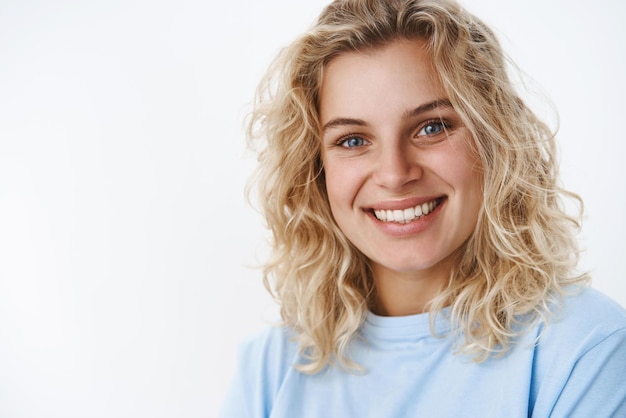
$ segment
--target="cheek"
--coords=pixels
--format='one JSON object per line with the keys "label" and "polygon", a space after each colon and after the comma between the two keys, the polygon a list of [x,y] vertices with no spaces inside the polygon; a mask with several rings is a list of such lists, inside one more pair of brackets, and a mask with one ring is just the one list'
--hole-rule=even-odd
{"label": "cheek", "polygon": [[469,151],[461,146],[453,147],[453,151],[441,156],[438,166],[445,170],[440,172],[447,182],[455,191],[463,208],[464,217],[468,222],[473,223],[477,220],[483,199],[483,177],[480,163],[473,156]]}
{"label": "cheek", "polygon": [[462,203],[464,207],[465,218],[469,224],[473,225],[471,229],[473,230],[473,226],[476,224],[483,200],[483,185],[482,174],[474,167],[469,166],[466,162],[466,165],[456,173],[459,177],[457,179],[457,190],[462,198]]}
{"label": "cheek", "polygon": [[345,162],[330,161],[325,164],[325,180],[330,206],[334,216],[337,217],[337,212],[351,207],[355,200],[360,189],[361,184],[359,170],[353,164],[349,164]]}
{"label": "cheek", "polygon": [[331,166],[327,166],[325,169],[325,179],[329,202],[333,215],[335,215],[336,208],[341,205],[342,196],[345,196],[345,190],[348,186],[345,176],[342,176],[340,171]]}
{"label": "cheek", "polygon": [[465,135],[463,140],[452,144],[451,148],[448,153],[442,156],[441,165],[447,167],[448,178],[459,187],[466,190],[482,189],[482,173],[480,162],[471,149],[470,141]]}

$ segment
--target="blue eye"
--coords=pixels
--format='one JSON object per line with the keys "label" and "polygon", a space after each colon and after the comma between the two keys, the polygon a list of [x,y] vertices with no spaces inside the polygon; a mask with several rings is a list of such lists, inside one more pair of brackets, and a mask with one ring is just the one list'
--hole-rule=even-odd
{"label": "blue eye", "polygon": [[418,136],[422,136],[424,135],[429,136],[436,135],[442,132],[447,128],[450,128],[443,121],[439,120],[440,121],[435,121],[429,122],[418,132]]}
{"label": "blue eye", "polygon": [[348,137],[344,139],[339,142],[339,145],[346,148],[351,148],[360,147],[366,145],[367,142],[362,138],[354,136],[355,137]]}

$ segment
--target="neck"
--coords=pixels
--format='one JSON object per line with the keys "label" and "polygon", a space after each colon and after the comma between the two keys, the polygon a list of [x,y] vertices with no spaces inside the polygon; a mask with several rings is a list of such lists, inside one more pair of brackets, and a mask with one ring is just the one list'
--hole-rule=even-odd
{"label": "neck", "polygon": [[421,313],[428,311],[428,305],[441,291],[449,278],[449,268],[441,266],[426,271],[414,272],[399,272],[387,269],[379,265],[373,265],[373,274],[376,287],[376,298],[372,307],[372,313],[383,316],[403,316]]}

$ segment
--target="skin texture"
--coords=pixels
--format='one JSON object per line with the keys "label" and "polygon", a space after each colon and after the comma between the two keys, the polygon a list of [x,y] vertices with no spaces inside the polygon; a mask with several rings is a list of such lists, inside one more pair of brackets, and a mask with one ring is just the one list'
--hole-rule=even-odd
{"label": "skin texture", "polygon": [[[333,59],[326,69],[320,96],[320,119],[322,142],[322,156],[330,205],[335,220],[348,239],[371,260],[378,297],[372,310],[379,315],[406,315],[425,311],[425,306],[442,287],[449,277],[452,255],[473,234],[481,204],[481,178],[478,164],[470,151],[471,135],[449,102],[434,73],[422,42],[418,40],[397,40],[378,48],[364,52],[347,52]],[[435,202],[439,205],[426,216],[405,223],[380,221],[374,215],[373,209],[402,210],[425,202]]]}

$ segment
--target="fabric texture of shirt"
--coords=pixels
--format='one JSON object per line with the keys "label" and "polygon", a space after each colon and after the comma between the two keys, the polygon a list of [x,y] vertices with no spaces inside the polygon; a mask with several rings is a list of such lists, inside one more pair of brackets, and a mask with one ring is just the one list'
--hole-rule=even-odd
{"label": "fabric texture of shirt", "polygon": [[[222,409],[222,418],[344,418],[461,417],[606,418],[611,417],[626,418],[626,310],[597,291],[586,289],[575,295],[565,297],[561,308],[545,323],[538,324],[517,339],[504,356],[493,356],[481,363],[475,363],[470,356],[454,354],[450,339],[433,336],[430,331],[428,314],[399,317],[382,317],[369,313],[361,328],[360,337],[351,342],[349,357],[365,369],[361,374],[332,367],[313,375],[301,373],[292,366],[305,362],[298,356],[298,347],[291,339],[294,334],[284,327],[269,328],[240,345],[239,369]],[[436,324],[437,332],[446,332],[448,325],[443,317]]]}

